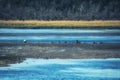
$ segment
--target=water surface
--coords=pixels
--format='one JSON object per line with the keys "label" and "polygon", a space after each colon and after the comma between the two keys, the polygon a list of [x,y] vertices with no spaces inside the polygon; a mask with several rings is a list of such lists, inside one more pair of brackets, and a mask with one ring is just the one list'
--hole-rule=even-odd
{"label": "water surface", "polygon": [[86,29],[9,29],[1,28],[0,31],[0,42],[23,42],[23,40],[27,40],[29,42],[67,42],[65,41],[70,42],[75,42],[76,40],[82,42],[101,42],[116,43],[120,43],[120,29],[99,29],[101,30],[93,29],[92,30]]}
{"label": "water surface", "polygon": [[120,80],[120,59],[33,59],[29,58],[24,61],[24,62],[17,64],[12,64],[8,67],[0,67],[0,80]]}

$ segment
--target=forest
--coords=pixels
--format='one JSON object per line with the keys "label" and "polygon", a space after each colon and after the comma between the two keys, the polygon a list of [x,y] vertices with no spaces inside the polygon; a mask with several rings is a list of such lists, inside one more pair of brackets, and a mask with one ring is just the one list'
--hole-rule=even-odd
{"label": "forest", "polygon": [[0,20],[120,20],[120,0],[0,0]]}

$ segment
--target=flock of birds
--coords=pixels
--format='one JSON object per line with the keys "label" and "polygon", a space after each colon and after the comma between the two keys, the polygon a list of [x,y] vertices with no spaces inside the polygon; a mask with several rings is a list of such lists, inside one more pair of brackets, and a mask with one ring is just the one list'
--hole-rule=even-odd
{"label": "flock of birds", "polygon": [[[102,44],[102,42],[92,42],[90,43],[97,44]],[[78,40],[74,40],[76,41],[74,43],[78,44],[82,43]],[[29,42],[25,39],[24,38],[23,43],[26,43]],[[66,41],[63,43],[67,43],[67,41]]]}

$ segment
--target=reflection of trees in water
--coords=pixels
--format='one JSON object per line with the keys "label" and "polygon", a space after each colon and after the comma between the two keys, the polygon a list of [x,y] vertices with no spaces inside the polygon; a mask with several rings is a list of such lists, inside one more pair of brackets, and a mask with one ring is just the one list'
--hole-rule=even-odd
{"label": "reflection of trees in water", "polygon": [[9,64],[20,63],[26,58],[24,58],[16,56],[8,55],[10,56],[6,55],[8,56],[0,56],[0,66],[8,66]]}

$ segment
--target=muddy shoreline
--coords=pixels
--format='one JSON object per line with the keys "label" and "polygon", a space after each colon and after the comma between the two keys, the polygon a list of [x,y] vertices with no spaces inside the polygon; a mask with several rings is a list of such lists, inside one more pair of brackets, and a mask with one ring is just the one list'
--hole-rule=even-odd
{"label": "muddy shoreline", "polygon": [[102,58],[120,58],[120,43],[104,43],[100,44],[96,43],[78,43],[80,44],[72,43],[0,43],[0,66],[5,66],[9,64],[18,63],[25,59],[26,58],[38,58],[51,59],[55,58],[66,59],[91,59],[95,58],[93,59]]}

